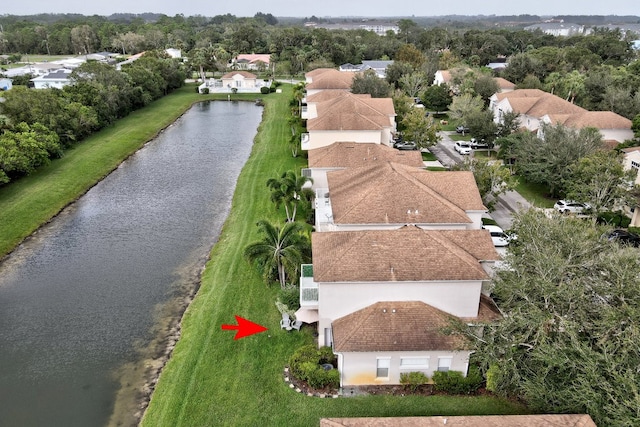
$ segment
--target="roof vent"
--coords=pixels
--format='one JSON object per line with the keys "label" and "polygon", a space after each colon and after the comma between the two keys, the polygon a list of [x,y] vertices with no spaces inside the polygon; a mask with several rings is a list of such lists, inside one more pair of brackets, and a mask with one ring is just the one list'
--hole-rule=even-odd
{"label": "roof vent", "polygon": [[392,309],[392,313],[396,313],[396,309]]}
{"label": "roof vent", "polygon": [[382,313],[386,313],[387,310],[385,309],[381,310],[384,312]]}

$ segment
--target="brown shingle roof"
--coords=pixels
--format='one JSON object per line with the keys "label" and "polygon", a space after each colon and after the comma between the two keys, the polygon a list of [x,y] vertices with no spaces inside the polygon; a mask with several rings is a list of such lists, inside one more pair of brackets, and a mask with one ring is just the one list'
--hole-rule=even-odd
{"label": "brown shingle roof", "polygon": [[515,84],[501,77],[497,77],[493,80],[497,83],[499,88],[503,90],[506,89],[513,89],[515,88]]}
{"label": "brown shingle roof", "polygon": [[342,90],[327,90],[321,91],[311,95],[308,95],[306,98],[307,103],[318,103],[330,100],[343,95],[351,91],[344,89]]}
{"label": "brown shingle roof", "polygon": [[597,427],[589,415],[581,414],[567,414],[551,415],[543,414],[541,415],[502,415],[480,416],[453,416],[374,418],[335,418],[321,419],[319,427],[444,427],[566,427]]}
{"label": "brown shingle roof", "polygon": [[312,247],[314,271],[314,280],[321,283],[340,282],[380,282],[477,280],[487,280],[489,277],[480,263],[481,260],[500,260],[487,230],[424,230],[414,226],[406,226],[396,230],[372,230],[312,233]]}
{"label": "brown shingle roof", "polygon": [[507,98],[513,110],[520,114],[524,114],[535,117],[541,117],[547,114],[572,114],[585,112],[586,110],[561,98],[538,89],[521,89],[510,92],[497,94],[497,99],[500,101]]}
{"label": "brown shingle roof", "polygon": [[346,93],[323,102],[318,103],[316,108],[318,116],[307,121],[307,130],[380,130],[392,127],[392,117],[395,116],[392,98],[369,98],[349,93]]}
{"label": "brown shingle roof", "polygon": [[640,146],[635,146],[637,147],[633,147],[623,148],[621,151],[628,154],[629,153],[637,151],[640,151]]}
{"label": "brown shingle roof", "polygon": [[585,111],[574,114],[561,115],[549,114],[549,117],[553,124],[559,123],[565,126],[579,129],[587,127],[591,127],[599,129],[631,129],[632,121],[613,112],[609,111]]}
{"label": "brown shingle roof", "polygon": [[404,151],[395,149],[382,144],[372,143],[338,142],[321,148],[313,149],[308,151],[308,164],[310,168],[353,168],[385,162],[393,162],[415,167],[423,167],[424,165],[420,151]]}
{"label": "brown shingle roof", "polygon": [[486,296],[485,294],[481,294],[479,308],[477,316],[472,318],[462,318],[462,320],[472,323],[489,323],[493,322],[502,318],[502,314],[491,297]]}
{"label": "brown shingle roof", "polygon": [[472,222],[465,211],[486,211],[481,198],[472,173],[468,171],[434,172],[390,162],[381,162],[366,167],[327,172],[334,224],[463,224]]}
{"label": "brown shingle roof", "polygon": [[332,328],[334,348],[337,352],[401,351],[415,351],[460,350],[465,348],[465,340],[455,335],[445,335],[442,330],[452,324],[456,318],[423,302],[416,301],[406,302],[379,302],[338,319],[332,322]]}
{"label": "brown shingle roof", "polygon": [[352,72],[343,72],[333,69],[322,69],[318,70],[315,70],[306,74],[306,77],[311,77],[312,81],[306,85],[306,89],[351,89],[353,79],[356,73]]}

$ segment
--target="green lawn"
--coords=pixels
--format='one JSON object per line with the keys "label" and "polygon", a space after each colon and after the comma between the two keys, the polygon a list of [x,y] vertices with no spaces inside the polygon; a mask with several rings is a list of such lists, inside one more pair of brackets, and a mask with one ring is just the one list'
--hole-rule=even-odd
{"label": "green lawn", "polygon": [[437,159],[437,157],[433,154],[430,152],[421,152],[423,161],[436,161]]}
{"label": "green lawn", "polygon": [[[294,349],[303,344],[313,342],[312,330],[305,325],[300,333],[279,330],[279,314],[274,304],[278,289],[266,287],[257,273],[250,268],[242,256],[243,247],[257,238],[255,223],[258,219],[283,220],[283,215],[275,211],[265,187],[266,180],[288,169],[297,170],[306,163],[302,157],[292,158],[288,146],[290,127],[288,122],[291,87],[285,85],[283,93],[265,96],[265,114],[250,157],[239,178],[231,212],[202,275],[202,282],[197,296],[184,315],[181,338],[161,376],[142,425],[147,426],[201,426],[218,425],[241,426],[316,426],[320,417],[500,414],[526,413],[526,408],[501,399],[489,397],[395,397],[377,396],[331,399],[312,398],[298,394],[287,387],[282,378],[283,368]],[[118,164],[178,117],[194,102],[217,97],[197,95],[194,86],[188,86],[136,113],[84,141],[60,159],[30,176],[0,188],[0,253],[5,254],[24,238],[114,169]],[[269,331],[237,341],[233,340],[234,331],[221,331],[221,324],[234,323],[236,314],[268,327]],[[231,95],[236,99],[252,100],[260,96],[252,95]]]}
{"label": "green lawn", "polygon": [[552,208],[556,201],[556,199],[548,198],[548,188],[542,184],[538,184],[527,182],[523,177],[517,177],[518,181],[518,184],[515,190],[528,201],[538,208]]}

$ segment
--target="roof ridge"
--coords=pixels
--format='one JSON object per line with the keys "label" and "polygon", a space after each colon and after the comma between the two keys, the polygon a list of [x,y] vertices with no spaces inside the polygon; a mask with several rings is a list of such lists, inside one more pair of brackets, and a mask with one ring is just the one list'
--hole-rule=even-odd
{"label": "roof ridge", "polygon": [[[427,230],[422,231],[426,233],[425,235],[437,241],[442,246],[449,250],[450,253],[458,258],[478,271],[482,270],[485,275],[487,274],[480,264],[480,260],[464,248],[459,245],[449,238],[444,238],[445,233],[453,230],[430,230],[426,234]],[[461,231],[477,231],[475,230],[458,230]]]}
{"label": "roof ridge", "polygon": [[[413,182],[419,187],[423,188],[427,192],[438,199],[443,201],[443,203],[449,206],[462,213],[462,215],[467,216],[466,211],[459,206],[453,202],[447,197],[434,189],[413,175],[413,173],[403,167],[404,165],[393,162],[388,162],[393,169],[405,178],[409,179]],[[435,173],[427,170],[419,169],[420,173],[424,173],[425,175]],[[444,172],[437,172],[440,173],[447,173],[446,171]]]}

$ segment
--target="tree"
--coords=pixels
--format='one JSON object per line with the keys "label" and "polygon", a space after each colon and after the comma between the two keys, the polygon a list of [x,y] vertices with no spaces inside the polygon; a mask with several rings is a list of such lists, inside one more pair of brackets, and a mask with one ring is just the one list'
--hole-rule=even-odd
{"label": "tree", "polygon": [[594,152],[603,146],[602,138],[598,130],[593,128],[585,128],[578,130],[560,125],[543,125],[542,129],[544,138],[540,139],[531,134],[525,134],[515,149],[518,172],[528,181],[548,186],[552,196],[559,196],[564,190],[564,185],[570,175],[569,167],[581,158]]}
{"label": "tree", "polygon": [[438,127],[431,116],[425,116],[424,109],[416,108],[410,108],[407,113],[404,114],[400,121],[403,138],[408,141],[414,141],[418,148],[426,148],[434,145],[439,141],[439,137],[437,133]]}
{"label": "tree", "polygon": [[446,111],[452,102],[453,98],[450,93],[450,89],[446,83],[443,83],[439,85],[433,85],[427,88],[423,94],[422,99],[426,107],[434,111]]}
{"label": "tree", "polygon": [[307,235],[303,233],[304,225],[297,222],[288,222],[281,227],[275,226],[266,220],[262,220],[257,223],[262,239],[252,243],[245,247],[243,255],[250,263],[257,264],[263,275],[264,280],[267,284],[275,278],[284,290],[288,280],[296,278],[301,264],[310,259],[310,244]]}
{"label": "tree", "polygon": [[479,97],[466,93],[461,95],[453,97],[453,101],[449,107],[449,114],[452,118],[461,120],[463,123],[467,118],[472,112],[481,112],[484,107],[484,101]]}
{"label": "tree", "polygon": [[428,85],[425,74],[421,72],[416,72],[414,73],[406,74],[401,77],[399,83],[401,88],[409,97],[414,98],[419,96]]}
{"label": "tree", "polygon": [[519,120],[519,114],[515,111],[507,111],[506,113],[502,113],[498,127],[497,136],[502,137],[508,136],[517,131],[520,125]]}
{"label": "tree", "polygon": [[302,200],[309,201],[313,195],[313,191],[309,188],[304,186],[307,182],[313,182],[311,178],[300,175],[296,175],[294,171],[288,170],[282,174],[280,178],[270,178],[267,182],[267,186],[271,191],[271,201],[275,203],[278,208],[283,204],[285,208],[287,218],[287,222],[291,222],[295,221],[299,202]]}
{"label": "tree", "polygon": [[357,94],[369,94],[374,98],[387,98],[392,90],[390,85],[386,80],[379,78],[375,71],[370,69],[365,71],[362,73],[357,73],[354,77],[351,88],[352,93]]}
{"label": "tree", "polygon": [[567,198],[591,204],[595,220],[600,213],[613,210],[618,207],[629,203],[631,187],[630,183],[634,181],[636,172],[632,170],[624,171],[621,155],[613,151],[606,151],[600,150],[581,158],[575,163],[569,167],[569,176],[565,184]]}
{"label": "tree", "polygon": [[492,211],[499,195],[512,190],[516,187],[517,182],[513,177],[508,169],[502,166],[499,161],[491,161],[487,158],[471,157],[462,162],[455,165],[454,170],[464,170],[473,172],[476,183],[484,204]]}
{"label": "tree", "polygon": [[405,44],[400,47],[394,58],[396,61],[408,63],[415,69],[420,69],[426,58],[424,54],[412,44]]}
{"label": "tree", "polygon": [[494,78],[490,76],[479,76],[475,81],[474,86],[474,90],[476,94],[482,98],[486,105],[490,104],[489,103],[489,98],[500,90],[498,84]]}
{"label": "tree", "polygon": [[15,126],[13,130],[4,130],[0,136],[0,184],[6,183],[10,181],[11,177],[20,174],[29,174],[36,170],[37,167],[48,163],[51,157],[60,157],[62,154],[58,136],[53,132],[49,131],[46,127],[37,123],[30,126],[23,122]]}
{"label": "tree", "polygon": [[471,111],[466,117],[465,122],[469,129],[469,133],[479,140],[483,140],[492,147],[498,130],[498,126],[493,119],[493,112],[486,110],[481,110],[479,111]]}
{"label": "tree", "polygon": [[512,230],[518,236],[506,257],[508,268],[498,271],[494,280],[493,297],[505,317],[485,327],[481,337],[469,330],[477,345],[474,356],[484,369],[493,366],[496,392],[501,395],[521,398],[535,412],[560,413],[588,413],[598,425],[617,426],[630,426],[637,423],[640,391],[640,354],[637,349],[640,333],[640,252],[599,237],[603,231],[578,218],[551,216],[533,209],[516,215]]}

